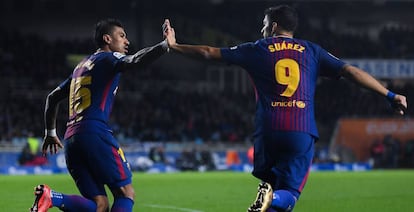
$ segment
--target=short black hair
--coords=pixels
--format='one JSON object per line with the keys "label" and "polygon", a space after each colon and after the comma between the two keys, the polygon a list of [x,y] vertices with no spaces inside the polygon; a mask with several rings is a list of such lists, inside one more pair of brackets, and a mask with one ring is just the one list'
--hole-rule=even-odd
{"label": "short black hair", "polygon": [[265,13],[263,14],[268,16],[270,20],[268,21],[272,22],[275,22],[282,28],[287,31],[293,32],[296,30],[298,23],[298,16],[297,12],[294,8],[287,5],[279,5],[279,6],[267,8],[264,12]]}
{"label": "short black hair", "polygon": [[115,19],[110,18],[99,21],[95,26],[95,32],[94,36],[95,44],[99,47],[101,47],[105,45],[106,44],[104,40],[103,39],[103,35],[107,34],[111,34],[112,31],[115,26],[117,26],[123,28],[124,28],[122,23],[119,20]]}

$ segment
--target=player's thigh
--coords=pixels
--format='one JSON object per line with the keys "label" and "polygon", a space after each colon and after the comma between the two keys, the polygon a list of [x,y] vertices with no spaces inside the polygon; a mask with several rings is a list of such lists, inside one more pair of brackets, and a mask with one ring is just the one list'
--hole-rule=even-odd
{"label": "player's thigh", "polygon": [[264,173],[269,172],[273,164],[272,163],[268,158],[266,158],[267,153],[268,149],[266,149],[266,144],[264,140],[263,136],[257,136],[255,139],[254,143],[253,162],[254,168],[253,173],[261,174]]}
{"label": "player's thigh", "polygon": [[86,159],[89,165],[89,169],[94,177],[103,183],[111,187],[119,187],[124,186],[131,183],[131,178],[132,174],[129,167],[128,161],[127,161],[121,148],[117,144],[116,139],[109,133],[104,134],[96,134],[89,136],[89,143],[84,143],[84,148],[88,148],[88,154]]}
{"label": "player's thigh", "polygon": [[80,143],[83,142],[82,139],[89,139],[83,136],[77,137],[78,136],[73,136],[66,142],[65,151],[66,164],[69,172],[76,184],[80,192],[83,196],[87,198],[92,199],[97,196],[106,196],[105,188],[103,183],[92,174],[90,170],[90,166],[87,159],[88,158],[87,153],[84,148]]}
{"label": "player's thigh", "polygon": [[278,149],[276,153],[272,154],[274,155],[275,164],[273,170],[276,175],[278,180],[277,185],[278,183],[277,189],[283,189],[290,190],[298,198],[307,180],[314,153],[314,145],[315,139],[312,135],[305,133],[301,133],[295,132],[293,133],[284,133],[283,135],[279,135],[279,139],[282,139],[286,144],[275,147],[275,149]]}

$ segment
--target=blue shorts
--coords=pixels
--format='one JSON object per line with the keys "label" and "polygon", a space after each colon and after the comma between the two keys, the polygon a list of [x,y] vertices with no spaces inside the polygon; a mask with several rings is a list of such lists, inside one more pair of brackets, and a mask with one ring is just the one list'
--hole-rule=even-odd
{"label": "blue shorts", "polygon": [[67,167],[79,190],[82,195],[87,198],[92,198],[98,195],[106,195],[104,184],[111,188],[118,188],[131,183],[132,174],[130,170],[129,165],[121,149],[110,132],[104,134],[90,133],[82,133],[74,135],[68,139],[65,145],[65,155]]}
{"label": "blue shorts", "polygon": [[314,146],[315,138],[310,134],[298,132],[286,132],[278,131],[264,134],[256,138],[254,145],[254,168],[252,174],[263,181],[271,184],[274,190],[279,190],[281,189],[290,191],[296,198],[299,198],[301,192],[307,180],[307,179],[314,154]]}

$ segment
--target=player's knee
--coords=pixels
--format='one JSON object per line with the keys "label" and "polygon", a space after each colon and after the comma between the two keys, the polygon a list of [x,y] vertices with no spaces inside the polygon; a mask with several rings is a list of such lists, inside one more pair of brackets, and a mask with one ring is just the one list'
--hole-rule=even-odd
{"label": "player's knee", "polygon": [[269,172],[267,172],[259,170],[253,170],[252,173],[252,175],[261,180],[265,182],[267,182],[272,184],[272,181],[270,181],[270,176]]}
{"label": "player's knee", "polygon": [[135,192],[132,186],[133,185],[126,187],[125,191],[124,192],[124,197],[130,198],[132,200],[136,199],[135,198]]}
{"label": "player's knee", "polygon": [[97,207],[96,211],[99,212],[105,212],[109,211],[109,202],[107,197],[105,196],[98,196],[94,198],[95,204],[96,202]]}
{"label": "player's knee", "polygon": [[257,171],[258,170],[253,170],[252,173],[253,177],[254,175],[255,177],[260,179],[263,175],[263,172]]}
{"label": "player's knee", "polygon": [[128,198],[132,200],[136,199],[135,198],[135,192],[133,186],[130,184],[127,185],[113,190],[112,191],[115,198],[118,197],[123,197]]}

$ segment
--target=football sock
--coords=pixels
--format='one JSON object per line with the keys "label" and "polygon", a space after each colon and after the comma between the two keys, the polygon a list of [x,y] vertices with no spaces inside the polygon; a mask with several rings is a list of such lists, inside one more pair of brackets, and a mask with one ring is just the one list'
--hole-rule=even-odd
{"label": "football sock", "polygon": [[93,201],[77,195],[68,195],[53,191],[51,191],[51,197],[53,206],[55,206],[65,211],[96,211],[96,203]]}
{"label": "football sock", "polygon": [[131,212],[134,204],[134,201],[129,198],[124,197],[120,198],[119,197],[114,199],[114,202],[111,209],[111,212]]}
{"label": "football sock", "polygon": [[63,203],[63,194],[55,191],[51,190],[50,194],[52,202],[52,205],[58,207],[60,207]]}
{"label": "football sock", "polygon": [[289,191],[285,190],[278,190],[274,192],[274,193],[272,202],[271,207],[275,209],[281,209],[284,211],[291,211],[293,208],[296,202],[296,197],[293,196]]}
{"label": "football sock", "polygon": [[269,208],[265,211],[268,212],[279,212],[275,210],[276,209]]}

